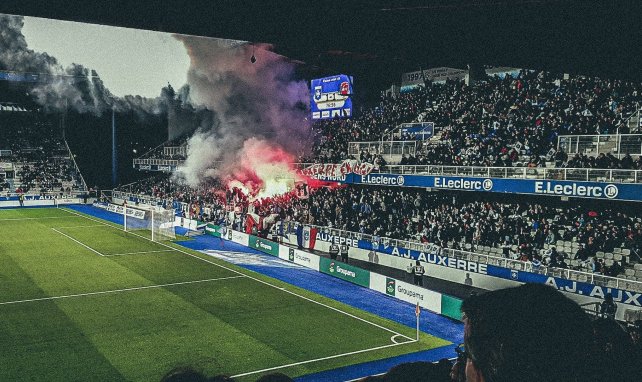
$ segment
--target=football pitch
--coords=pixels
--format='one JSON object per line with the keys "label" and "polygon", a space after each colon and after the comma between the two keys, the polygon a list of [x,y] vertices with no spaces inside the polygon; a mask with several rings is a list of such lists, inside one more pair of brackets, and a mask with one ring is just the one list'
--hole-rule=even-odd
{"label": "football pitch", "polygon": [[192,366],[210,375],[227,374],[241,381],[254,381],[264,373],[281,372],[293,377],[447,345],[447,341],[423,333],[417,342],[414,329],[186,248],[172,242],[152,242],[144,232],[124,232],[121,226],[64,208],[0,209],[0,381],[157,381],[170,369],[180,366]]}

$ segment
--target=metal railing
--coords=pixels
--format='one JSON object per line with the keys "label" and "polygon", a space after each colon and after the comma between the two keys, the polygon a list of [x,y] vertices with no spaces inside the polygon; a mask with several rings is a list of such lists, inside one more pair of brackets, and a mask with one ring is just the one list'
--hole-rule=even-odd
{"label": "metal railing", "polygon": [[[576,281],[589,283],[600,286],[622,289],[630,291],[642,292],[642,282],[601,275],[583,271],[542,266],[536,266],[529,262],[482,254],[470,251],[442,248],[433,244],[407,240],[395,239],[316,225],[305,225],[307,226],[317,228],[319,232],[327,233],[331,235],[356,240],[363,240],[380,243],[386,246],[391,246],[433,254],[438,254],[455,259],[459,259],[516,270],[534,273]],[[162,199],[147,195],[136,194],[128,192],[113,190],[112,194],[113,198],[126,199],[132,197],[140,199],[142,203],[153,202],[162,203]],[[292,222],[283,230],[289,234],[295,234],[298,223]]]}
{"label": "metal railing", "polygon": [[415,155],[417,147],[417,143],[416,139],[411,141],[377,141],[355,142],[349,142],[348,147],[348,155],[352,155],[358,157],[361,152],[366,151],[372,154],[387,155],[405,155],[403,154]]}
{"label": "metal railing", "polygon": [[82,182],[83,190],[88,190],[88,188],[83,176],[75,160],[75,158],[69,147],[68,143],[67,142],[65,138],[64,142],[68,152],[70,158],[78,175],[79,175],[81,182]]}
{"label": "metal railing", "polygon": [[485,177],[494,178],[536,179],[551,180],[589,181],[600,182],[633,183],[642,183],[642,170],[598,169],[570,168],[539,168],[517,167],[486,167],[466,166],[404,165],[406,166],[390,165],[380,171],[398,174],[412,174]]}
{"label": "metal railing", "polygon": [[596,156],[602,153],[606,154],[610,153],[616,157],[620,158],[627,154],[637,156],[642,154],[642,134],[613,134],[609,135],[559,135],[557,147],[567,153],[570,157],[576,154],[586,154],[592,156]]}
{"label": "metal railing", "polygon": [[[404,174],[451,176],[457,176],[493,178],[527,179],[583,181],[618,183],[642,183],[642,170],[568,168],[522,167],[489,167],[467,166],[423,165],[388,165],[372,172],[399,174]],[[312,165],[311,163],[298,163],[297,168],[305,168]]]}
{"label": "metal railing", "polygon": [[183,163],[183,161],[182,160],[160,159],[146,159],[136,158],[132,160],[134,165],[140,164],[138,165],[156,165],[173,166],[177,166]]}
{"label": "metal railing", "polygon": [[386,246],[398,247],[433,254],[439,254],[451,258],[464,260],[511,269],[576,281],[588,283],[599,286],[638,292],[642,292],[642,282],[601,275],[584,271],[534,265],[528,262],[483,254],[470,251],[442,248],[432,244],[405,240],[393,239],[337,229],[322,226],[308,225],[316,228],[321,232],[355,240],[364,240],[382,243]]}

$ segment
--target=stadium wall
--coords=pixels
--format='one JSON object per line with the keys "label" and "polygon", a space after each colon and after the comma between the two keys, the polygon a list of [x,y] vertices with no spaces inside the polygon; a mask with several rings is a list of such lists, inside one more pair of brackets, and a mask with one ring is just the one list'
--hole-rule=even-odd
{"label": "stadium wall", "polygon": [[[24,207],[49,206],[76,204],[84,203],[84,198],[76,197],[69,197],[55,198],[54,196],[44,195],[25,195],[24,202]],[[5,196],[0,198],[0,208],[5,208],[20,207],[19,196]]]}
{"label": "stadium wall", "polygon": [[[461,320],[459,308],[462,300],[449,296],[399,280],[382,275],[347,264],[316,255],[303,250],[280,244],[238,231],[227,230],[226,238],[236,243],[247,246],[276,257],[337,278],[359,285],[400,300],[414,304],[418,303],[421,307],[457,320]],[[212,225],[212,230],[205,233],[215,236],[214,232],[219,230],[217,226]]]}
{"label": "stadium wall", "polygon": [[[318,235],[314,246],[315,250],[328,252],[331,242],[340,243],[346,243],[349,247],[349,257],[355,259],[374,263],[401,270],[406,270],[407,266],[419,259],[426,269],[426,275],[440,279],[463,284],[467,276],[471,278],[473,286],[488,290],[495,290],[522,285],[527,282],[532,283],[540,283],[552,286],[564,293],[566,296],[580,304],[601,303],[605,294],[612,294],[619,307],[616,317],[621,320],[625,320],[627,310],[642,311],[642,294],[635,292],[599,286],[582,282],[495,266],[461,259],[456,259],[437,254],[421,254],[417,256],[420,252],[398,248],[396,253],[375,252],[370,249],[357,247],[363,243],[355,240],[334,236],[328,236]],[[289,236],[289,242],[296,243],[297,237],[293,234]]]}

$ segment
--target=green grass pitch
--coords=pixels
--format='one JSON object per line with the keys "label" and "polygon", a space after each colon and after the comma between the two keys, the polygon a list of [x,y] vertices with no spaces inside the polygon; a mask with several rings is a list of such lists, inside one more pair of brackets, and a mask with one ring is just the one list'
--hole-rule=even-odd
{"label": "green grass pitch", "polygon": [[419,342],[411,341],[415,330],[332,300],[187,249],[171,242],[157,243],[137,234],[122,231],[121,227],[68,209],[0,209],[0,381],[86,381],[90,380],[121,381],[158,381],[164,373],[177,366],[192,366],[211,375],[223,373],[244,381],[254,381],[264,372],[282,372],[292,377],[446,345],[446,341],[424,334]]}

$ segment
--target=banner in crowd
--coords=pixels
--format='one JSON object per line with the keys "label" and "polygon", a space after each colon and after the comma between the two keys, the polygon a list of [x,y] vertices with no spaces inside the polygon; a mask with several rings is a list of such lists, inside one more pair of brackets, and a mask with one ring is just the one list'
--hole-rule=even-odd
{"label": "banner in crowd", "polygon": [[403,74],[401,84],[402,88],[413,85],[422,84],[426,81],[441,83],[449,79],[454,80],[460,80],[464,79],[468,71],[463,69],[459,69],[446,67],[439,67],[422,70],[424,71],[416,71]]}
{"label": "banner in crowd", "polygon": [[370,272],[338,261],[322,257],[319,265],[321,272],[350,282],[359,285],[370,288]]}
{"label": "banner in crowd", "polygon": [[616,200],[642,201],[642,184],[550,180],[466,177],[456,176],[404,175],[379,173],[375,174],[370,173],[365,175],[351,174],[346,175],[345,183],[387,186],[396,186],[430,188],[449,190],[509,193],[554,196],[563,197],[574,197]]}
{"label": "banner in crowd", "polygon": [[423,140],[430,139],[434,133],[434,122],[414,122],[412,123],[402,123],[400,131],[403,137],[404,135],[412,138],[410,139]]}
{"label": "banner in crowd", "polygon": [[249,247],[253,248],[273,256],[278,257],[279,251],[279,244],[266,239],[261,238],[253,235],[249,235]]}
{"label": "banner in crowd", "polygon": [[374,167],[374,165],[370,163],[360,163],[355,160],[345,160],[339,164],[314,164],[298,171],[300,174],[313,179],[328,181],[343,181],[346,179],[346,175],[351,173],[359,175],[365,175],[370,174]]}
{"label": "banner in crowd", "polygon": [[297,243],[299,247],[309,249],[314,249],[317,235],[317,228],[308,226],[299,225],[296,231],[297,239]]}
{"label": "banner in crowd", "polygon": [[488,268],[488,275],[526,283],[536,283],[549,285],[563,292],[572,293],[579,295],[604,299],[604,295],[611,294],[615,302],[641,307],[642,305],[642,293],[631,292],[619,289],[600,286],[584,282],[576,281],[535,273],[521,271],[489,265]]}

